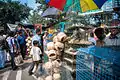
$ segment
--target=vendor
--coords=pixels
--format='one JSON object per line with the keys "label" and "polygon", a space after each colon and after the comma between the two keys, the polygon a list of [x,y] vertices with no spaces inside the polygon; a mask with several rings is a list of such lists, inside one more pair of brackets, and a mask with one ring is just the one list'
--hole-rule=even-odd
{"label": "vendor", "polygon": [[112,28],[111,27],[110,32],[111,34],[107,37],[105,39],[105,45],[110,46],[120,46],[120,29],[118,28],[114,28],[116,27]]}
{"label": "vendor", "polygon": [[[120,29],[116,27],[112,28],[110,30],[111,33],[110,36],[106,37],[105,41],[105,45],[109,46],[113,46],[111,47],[116,46],[119,48],[118,46],[120,46]],[[120,54],[115,55],[117,54],[113,54],[114,58],[113,59],[113,66],[112,64],[113,75],[116,76],[116,79],[119,79],[120,75],[120,68],[119,70],[120,66],[120,60],[119,62],[120,57]],[[115,50],[118,51],[119,54],[120,50],[118,49],[119,50]]]}

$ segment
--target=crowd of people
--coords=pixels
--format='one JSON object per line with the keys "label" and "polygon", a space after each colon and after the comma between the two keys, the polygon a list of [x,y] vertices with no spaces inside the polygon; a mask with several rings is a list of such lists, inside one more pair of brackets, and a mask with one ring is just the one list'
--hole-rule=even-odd
{"label": "crowd of people", "polygon": [[[0,56],[4,58],[0,60],[2,61],[1,62],[5,63],[2,65],[4,66],[0,66],[2,68],[6,67],[5,66],[5,64],[8,59],[7,58],[8,56],[6,55],[9,55],[11,59],[10,62],[11,60],[11,65],[13,70],[17,69],[17,67],[15,63],[15,57],[19,55],[22,55],[22,58],[25,59],[26,49],[26,48],[25,44],[26,46],[25,42],[26,44],[25,39],[26,39],[24,34],[24,30],[21,29],[17,31],[9,31],[6,35],[6,36],[5,38],[2,34],[3,33],[1,30],[0,34],[1,33],[1,37],[3,38],[0,38],[1,42],[0,44],[1,44],[0,48],[1,46],[1,51],[4,51],[0,53],[2,53],[6,56],[3,57],[2,55]],[[23,62],[22,60],[21,62]]]}
{"label": "crowd of people", "polygon": [[[44,61],[45,62],[47,62],[48,58],[47,55],[44,54],[44,58],[43,57],[43,51],[47,49],[47,43],[50,42],[51,35],[50,33],[50,37],[48,31],[44,31],[44,33],[42,33],[40,28],[38,27],[32,31],[29,29],[25,28],[20,25],[20,26],[17,27],[14,31],[10,31],[5,34],[3,34],[3,31],[0,31],[0,68],[5,68],[6,64],[10,62],[11,64],[11,68],[12,70],[16,70],[19,69],[20,65],[18,65],[24,63],[25,59],[26,61],[28,57],[31,57],[32,61],[30,65],[29,64],[29,68],[28,72],[30,76],[31,75],[33,74],[37,71],[39,64],[40,66],[44,59]],[[30,45],[26,44],[28,43],[32,44]],[[30,47],[28,50],[28,46]],[[27,40],[30,39],[31,41]],[[35,34],[33,33],[34,31],[35,33]],[[49,41],[48,39],[49,37]]]}
{"label": "crowd of people", "polygon": [[[36,72],[37,68],[38,70],[38,65],[42,63],[43,55],[43,51],[46,50],[47,43],[51,41],[49,40],[51,39],[47,40],[48,38],[48,31],[44,31],[44,33],[41,33],[41,29],[39,28],[35,29],[36,34],[34,35],[29,31],[31,30],[26,29],[21,26],[19,27],[14,31],[11,31],[5,34],[5,33],[2,32],[4,31],[0,31],[0,68],[4,68],[7,60],[8,60],[8,55],[12,58],[10,59],[12,70],[16,70],[18,68],[18,64],[14,61],[16,60],[15,58],[19,55],[20,55],[22,59],[21,59],[19,63],[23,63],[26,58],[27,55],[31,55],[32,57],[32,64],[30,66],[28,73],[31,75]],[[120,46],[120,29],[116,27],[110,29],[104,28],[97,28],[93,30],[90,34],[90,36],[88,40],[94,45],[101,47],[102,46]],[[30,53],[27,53],[27,49],[26,42],[27,44],[26,39],[29,37],[31,37],[32,41],[31,39],[31,46]],[[99,61],[97,57],[96,59]],[[117,65],[119,67],[120,65]],[[113,64],[115,65],[117,64]],[[98,65],[98,62],[97,63]]]}
{"label": "crowd of people", "polygon": [[[26,42],[27,37],[31,37],[32,38],[32,44],[34,40],[40,41],[39,42],[39,44],[41,44],[40,40],[41,42],[40,33],[40,29],[37,29],[36,31],[36,35],[34,35],[34,37],[32,33],[31,31],[30,33],[30,29],[26,29],[21,26],[19,26],[16,30],[7,32],[5,35],[2,30],[1,32],[0,30],[0,68],[4,68],[6,64],[6,62],[12,61],[11,62],[11,66],[13,70],[16,70],[17,68],[16,57],[20,55],[22,59],[21,59],[20,63],[23,63],[23,60],[26,60],[27,55],[30,55],[27,53],[27,49]],[[32,37],[33,36],[33,39]]]}

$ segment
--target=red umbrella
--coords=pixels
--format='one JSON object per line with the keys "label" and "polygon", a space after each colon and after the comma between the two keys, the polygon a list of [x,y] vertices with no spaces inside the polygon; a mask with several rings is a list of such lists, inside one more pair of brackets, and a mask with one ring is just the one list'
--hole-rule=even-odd
{"label": "red umbrella", "polygon": [[60,10],[63,10],[66,3],[66,0],[50,0],[50,2],[48,4],[55,7],[56,8]]}

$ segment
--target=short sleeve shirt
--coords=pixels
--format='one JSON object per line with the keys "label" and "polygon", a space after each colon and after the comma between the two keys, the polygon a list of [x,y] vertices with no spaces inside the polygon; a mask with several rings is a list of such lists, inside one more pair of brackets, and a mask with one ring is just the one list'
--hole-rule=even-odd
{"label": "short sleeve shirt", "polygon": [[109,36],[105,38],[105,45],[110,46],[120,46],[120,34],[117,35],[118,39],[110,39]]}
{"label": "short sleeve shirt", "polygon": [[6,39],[10,48],[11,53],[15,52],[14,51],[13,45],[15,44],[14,40],[15,42],[15,38],[13,37],[9,37]]}
{"label": "short sleeve shirt", "polygon": [[33,46],[30,52],[31,56],[32,54],[33,61],[39,61],[40,59],[40,54],[42,54],[42,53],[39,47],[37,47]]}

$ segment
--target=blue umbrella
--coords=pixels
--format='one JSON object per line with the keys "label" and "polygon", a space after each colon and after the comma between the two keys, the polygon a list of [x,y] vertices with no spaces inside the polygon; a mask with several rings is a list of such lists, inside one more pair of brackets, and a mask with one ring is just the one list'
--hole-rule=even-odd
{"label": "blue umbrella", "polygon": [[105,2],[101,9],[104,11],[113,11],[113,0],[109,0]]}

